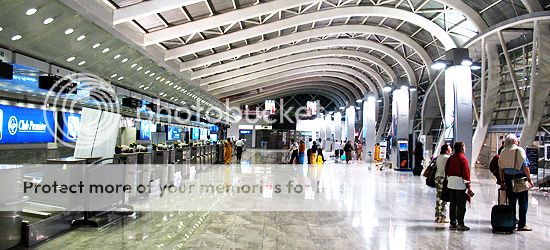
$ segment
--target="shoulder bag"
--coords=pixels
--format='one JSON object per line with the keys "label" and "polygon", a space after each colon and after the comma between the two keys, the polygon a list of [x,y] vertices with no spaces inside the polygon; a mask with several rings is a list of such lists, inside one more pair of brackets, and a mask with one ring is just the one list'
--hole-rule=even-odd
{"label": "shoulder bag", "polygon": [[[512,189],[514,193],[520,193],[528,191],[530,189],[530,185],[528,181],[528,178],[526,177],[515,178],[515,174],[514,177],[512,180]],[[516,149],[516,152],[514,162],[514,169],[516,169],[517,163],[517,157],[518,149]]]}

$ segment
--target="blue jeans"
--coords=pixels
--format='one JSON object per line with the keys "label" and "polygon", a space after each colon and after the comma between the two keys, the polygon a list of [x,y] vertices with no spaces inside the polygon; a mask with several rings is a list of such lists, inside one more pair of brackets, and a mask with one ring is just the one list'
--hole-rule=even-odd
{"label": "blue jeans", "polygon": [[512,186],[512,180],[518,178],[526,177],[525,174],[520,174],[512,175],[506,174],[504,175],[506,186],[506,192],[509,205],[514,208],[514,216],[516,213],[516,204],[520,205],[519,206],[519,213],[518,228],[523,228],[526,224],[526,217],[528,209],[528,191],[523,192],[519,193],[514,193]]}

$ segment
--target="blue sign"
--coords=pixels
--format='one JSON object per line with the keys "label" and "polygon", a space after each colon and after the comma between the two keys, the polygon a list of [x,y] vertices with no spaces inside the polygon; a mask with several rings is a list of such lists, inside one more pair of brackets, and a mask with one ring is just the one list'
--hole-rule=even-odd
{"label": "blue sign", "polygon": [[45,111],[40,109],[24,108],[16,107],[12,106],[0,105],[0,127],[0,144],[13,144],[36,143],[44,143],[55,142],[54,132],[55,128],[54,114],[53,111]]}
{"label": "blue sign", "polygon": [[151,140],[153,131],[154,132],[156,132],[156,125],[149,121],[141,121],[140,124],[140,140]]}
{"label": "blue sign", "polygon": [[65,112],[61,114],[63,115],[62,135],[62,140],[66,142],[76,142],[76,141],[78,137],[79,127],[80,129],[81,116],[80,114],[76,114]]}
{"label": "blue sign", "polygon": [[214,125],[215,126],[211,126],[210,128],[210,132],[213,133],[217,133],[219,131],[219,127]]}
{"label": "blue sign", "polygon": [[192,140],[200,140],[200,137],[201,133],[200,128],[192,128]]}
{"label": "blue sign", "polygon": [[168,126],[167,140],[172,141],[181,140],[182,128],[178,126]]}
{"label": "blue sign", "polygon": [[252,134],[252,130],[240,130],[240,134]]}

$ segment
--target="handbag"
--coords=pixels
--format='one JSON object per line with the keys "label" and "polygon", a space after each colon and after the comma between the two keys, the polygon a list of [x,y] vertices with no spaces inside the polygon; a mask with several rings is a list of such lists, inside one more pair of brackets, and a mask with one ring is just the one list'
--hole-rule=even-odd
{"label": "handbag", "polygon": [[[527,177],[514,178],[516,177],[514,175],[514,177],[512,180],[512,189],[514,193],[519,193],[527,191],[531,188]],[[518,151],[516,149],[516,153],[514,161],[514,170],[517,164],[517,153]]]}
{"label": "handbag", "polygon": [[428,178],[432,175],[433,174],[431,173],[436,171],[436,166],[435,161],[436,160],[432,161],[426,169],[423,174],[424,177]]}

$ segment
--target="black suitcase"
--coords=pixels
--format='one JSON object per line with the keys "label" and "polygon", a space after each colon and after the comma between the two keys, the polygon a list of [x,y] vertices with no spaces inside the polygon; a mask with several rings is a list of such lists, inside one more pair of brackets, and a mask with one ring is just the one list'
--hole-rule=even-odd
{"label": "black suitcase", "polygon": [[493,233],[498,234],[512,234],[516,226],[515,223],[515,208],[509,205],[496,205],[492,207],[491,218],[491,222]]}
{"label": "black suitcase", "polygon": [[416,176],[420,176],[422,172],[423,168],[422,166],[415,166],[413,169],[413,175]]}

